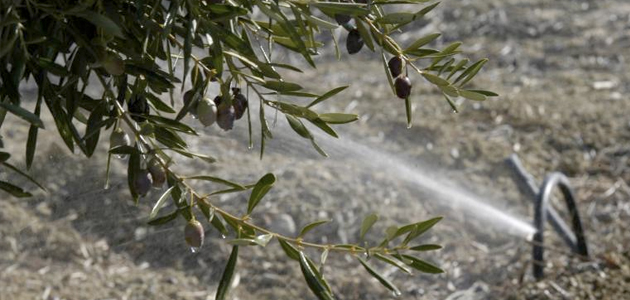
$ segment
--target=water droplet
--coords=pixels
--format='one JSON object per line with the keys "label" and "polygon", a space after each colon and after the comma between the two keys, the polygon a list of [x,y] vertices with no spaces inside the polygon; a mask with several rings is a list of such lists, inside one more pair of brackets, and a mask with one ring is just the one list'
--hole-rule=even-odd
{"label": "water droplet", "polygon": [[200,252],[201,247],[190,247],[190,251],[193,253],[197,253]]}
{"label": "water droplet", "polygon": [[104,189],[107,190],[111,187],[110,186],[109,182],[106,182],[104,186]]}
{"label": "water droplet", "polygon": [[401,296],[401,292],[398,290],[394,290],[393,292],[392,290],[392,294],[394,297],[398,297]]}
{"label": "water droplet", "polygon": [[197,115],[191,114],[191,117],[194,119],[198,119],[198,116]]}
{"label": "water droplet", "polygon": [[221,238],[224,239],[227,237],[223,234],[221,234]]}
{"label": "water droplet", "polygon": [[126,154],[114,154],[114,158],[115,157],[119,159],[125,159],[129,156]]}

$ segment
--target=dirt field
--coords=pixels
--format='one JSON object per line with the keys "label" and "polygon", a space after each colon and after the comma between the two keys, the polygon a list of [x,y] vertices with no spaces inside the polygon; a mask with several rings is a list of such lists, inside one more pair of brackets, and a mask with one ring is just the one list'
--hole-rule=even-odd
{"label": "dirt field", "polygon": [[[309,240],[323,242],[355,242],[363,216],[376,211],[383,217],[374,230],[375,241],[388,225],[421,220],[437,215],[446,217],[423,241],[445,245],[443,250],[424,256],[446,270],[446,274],[408,276],[380,264],[375,265],[402,290],[401,299],[630,299],[630,111],[627,56],[630,45],[630,4],[623,1],[516,1],[444,1],[417,30],[395,38],[405,44],[419,35],[437,31],[445,33],[436,47],[457,40],[464,42],[465,56],[491,59],[473,86],[498,92],[501,96],[482,103],[460,101],[460,114],[454,114],[438,93],[418,76],[414,77],[414,126],[406,130],[403,102],[391,96],[379,60],[367,53],[333,62],[331,49],[324,49],[321,66],[296,78],[314,91],[352,83],[352,87],[319,110],[346,110],[362,115],[359,122],[340,128],[342,141],[323,143],[332,156],[323,160],[309,145],[279,124],[264,160],[259,161],[257,149],[247,150],[245,122],[226,134],[214,128],[199,131],[206,133],[192,147],[222,159],[211,166],[198,161],[182,161],[177,168],[187,174],[205,172],[248,183],[272,170],[280,180],[253,217],[255,222],[285,234],[296,234],[305,224],[322,218],[334,221],[312,232]],[[157,190],[135,207],[128,197],[123,161],[114,161],[110,188],[105,190],[105,144],[91,161],[70,153],[55,134],[54,124],[47,120],[47,133],[42,132],[33,173],[50,191],[25,200],[0,196],[0,299],[213,299],[230,247],[211,229],[202,253],[191,254],[182,240],[183,220],[159,227],[146,226],[149,211],[160,194]],[[372,169],[343,138],[397,157],[428,174],[440,174],[514,217],[530,222],[534,211],[531,202],[519,193],[503,160],[515,152],[540,183],[547,173],[559,170],[571,178],[592,256],[586,259],[571,254],[549,227],[547,231],[546,278],[537,283],[531,275],[531,246],[522,235],[510,233],[486,221],[494,216],[474,217],[464,209],[434,200],[430,194],[392,174]],[[295,261],[288,262],[275,241],[265,248],[243,248],[231,297],[235,299],[313,299]],[[349,256],[330,254],[325,273],[339,299],[385,299],[394,297],[374,280]],[[1,131],[6,144],[20,163],[28,128],[21,120],[9,119]],[[213,201],[233,211],[243,211],[248,195],[218,197]],[[308,252],[318,261],[319,253]]]}

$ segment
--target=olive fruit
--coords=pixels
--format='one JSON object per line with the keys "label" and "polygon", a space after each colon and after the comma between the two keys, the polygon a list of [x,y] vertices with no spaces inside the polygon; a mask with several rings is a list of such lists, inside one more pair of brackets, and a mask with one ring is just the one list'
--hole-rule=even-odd
{"label": "olive fruit", "polygon": [[193,99],[194,95],[194,90],[190,90],[185,93],[184,94],[183,98],[183,102],[185,106],[189,106],[189,109],[188,111],[194,119],[198,118],[197,111],[197,109],[198,103],[193,103],[190,107],[189,104]]}
{"label": "olive fruit", "polygon": [[134,179],[134,188],[137,194],[142,197],[146,196],[150,190],[153,184],[153,181],[150,172],[146,169],[141,169],[134,175],[136,175]]}
{"label": "olive fruit", "polygon": [[410,95],[412,87],[411,82],[408,77],[404,75],[401,75],[396,78],[395,83],[395,88],[396,94],[399,98],[404,99],[406,99]]}
{"label": "olive fruit", "polygon": [[400,56],[395,56],[388,61],[388,64],[389,70],[393,78],[395,78],[399,76],[402,72],[403,68],[403,61]]}
{"label": "olive fruit", "polygon": [[129,100],[128,105],[128,109],[132,114],[131,118],[138,122],[142,122],[146,120],[146,117],[150,112],[148,103],[144,95],[140,95],[136,94]]}
{"label": "olive fruit", "polygon": [[235,118],[235,111],[233,107],[231,106],[227,106],[229,107],[219,107],[217,113],[217,123],[219,127],[226,131],[233,129],[234,122]]}
{"label": "olive fruit", "polygon": [[351,16],[343,14],[335,14],[334,17],[338,24],[341,25],[348,23],[352,18],[351,17]]}
{"label": "olive fruit", "polygon": [[353,30],[349,31],[348,36],[346,42],[346,47],[349,54],[354,54],[359,52],[362,48],[364,44],[364,42],[358,30],[356,29],[351,29]]}
{"label": "olive fruit", "polygon": [[200,122],[206,127],[214,124],[217,118],[217,108],[215,102],[209,98],[206,97],[200,101],[197,105],[196,110],[196,114],[198,117]]}
{"label": "olive fruit", "polygon": [[101,63],[103,67],[107,72],[108,73],[115,76],[123,75],[124,73],[124,62],[121,57],[116,54],[108,51],[101,62]]}
{"label": "olive fruit", "polygon": [[202,225],[198,220],[192,219],[186,224],[184,231],[185,240],[188,246],[195,249],[201,248],[203,244],[205,234],[204,229]]}
{"label": "olive fruit", "polygon": [[[123,130],[119,127],[114,130],[110,136],[110,149],[112,149],[121,146],[130,146],[131,144],[130,138],[128,134]],[[126,156],[127,155],[116,154],[116,157],[121,158],[125,158]]]}
{"label": "olive fruit", "polygon": [[160,163],[159,164],[158,158],[152,158],[148,164],[147,169],[149,172],[151,176],[152,182],[152,186],[157,189],[161,188],[166,181],[166,173],[164,169]]}
{"label": "olive fruit", "polygon": [[240,89],[238,88],[233,88],[232,90],[234,94],[234,97],[232,105],[233,105],[235,113],[235,119],[241,119],[244,114],[244,113],[248,107],[248,101],[246,97],[242,94],[240,93]]}

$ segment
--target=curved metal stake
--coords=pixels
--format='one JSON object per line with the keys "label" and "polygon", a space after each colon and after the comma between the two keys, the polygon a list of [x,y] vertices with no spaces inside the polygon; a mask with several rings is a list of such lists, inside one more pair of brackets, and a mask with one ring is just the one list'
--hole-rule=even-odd
{"label": "curved metal stake", "polygon": [[[574,252],[584,256],[589,256],[588,251],[579,214],[576,206],[574,194],[567,177],[560,173],[555,172],[548,175],[545,179],[538,193],[535,205],[534,225],[537,230],[533,238],[534,243],[533,252],[533,269],[534,277],[538,280],[542,279],[544,275],[544,265],[543,261],[544,257],[544,226],[546,222],[548,214],[551,208],[548,203],[552,191],[555,186],[559,186],[567,205],[569,211],[575,239],[571,246]],[[564,232],[560,234],[564,236],[569,236],[571,232]]]}

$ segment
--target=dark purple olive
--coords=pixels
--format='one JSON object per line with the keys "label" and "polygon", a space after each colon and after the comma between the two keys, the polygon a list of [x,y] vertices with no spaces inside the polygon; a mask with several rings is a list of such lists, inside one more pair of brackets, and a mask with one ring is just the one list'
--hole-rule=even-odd
{"label": "dark purple olive", "polygon": [[128,110],[132,114],[131,118],[138,122],[142,122],[146,120],[146,117],[150,112],[148,103],[144,95],[140,95],[136,94],[137,95],[132,96],[128,103]]}
{"label": "dark purple olive", "polygon": [[364,44],[364,42],[358,30],[356,29],[352,29],[354,30],[349,31],[348,36],[346,42],[346,47],[349,54],[354,54],[359,52],[362,48]]}
{"label": "dark purple olive", "polygon": [[411,82],[407,76],[403,75],[400,76],[395,79],[395,88],[396,94],[399,98],[404,99],[405,99],[410,96],[412,86]]}
{"label": "dark purple olive", "polygon": [[343,25],[347,23],[352,19],[351,16],[342,14],[335,14],[334,17],[337,22],[339,25]]}
{"label": "dark purple olive", "polygon": [[153,184],[151,176],[148,170],[144,169],[140,169],[142,170],[139,170],[135,177],[134,182],[134,188],[137,194],[142,197],[146,196],[150,190]]}
{"label": "dark purple olive", "polygon": [[238,88],[233,88],[232,90],[234,94],[234,97],[232,105],[233,105],[235,113],[235,117],[237,120],[243,118],[241,117],[245,114],[244,113],[248,107],[248,101],[246,97],[242,94],[240,93],[240,89]]}
{"label": "dark purple olive", "polygon": [[235,118],[235,112],[234,107],[230,106],[228,107],[219,107],[217,113],[217,119],[216,121],[219,127],[226,131],[233,129]]}
{"label": "dark purple olive", "polygon": [[388,65],[391,74],[393,78],[395,78],[402,74],[403,66],[403,61],[400,56],[395,56],[389,60]]}
{"label": "dark purple olive", "polygon": [[157,189],[161,188],[166,181],[166,173],[164,169],[157,160],[157,158],[153,158],[149,163],[147,168],[151,176],[152,182],[152,186]]}
{"label": "dark purple olive", "polygon": [[188,222],[184,230],[185,240],[188,246],[195,249],[201,248],[203,244],[205,235],[204,229],[202,225],[199,221],[193,219]]}

